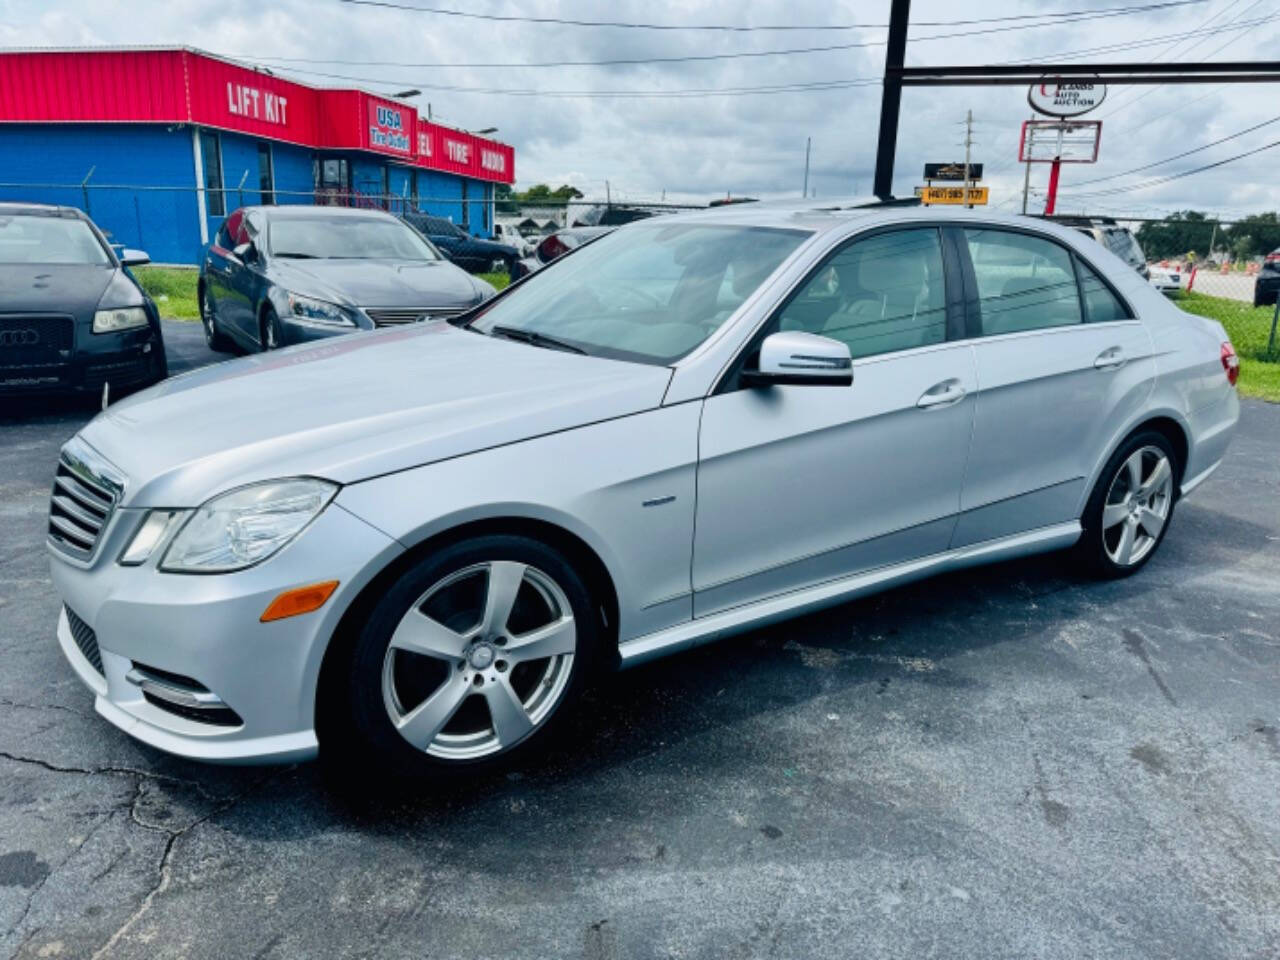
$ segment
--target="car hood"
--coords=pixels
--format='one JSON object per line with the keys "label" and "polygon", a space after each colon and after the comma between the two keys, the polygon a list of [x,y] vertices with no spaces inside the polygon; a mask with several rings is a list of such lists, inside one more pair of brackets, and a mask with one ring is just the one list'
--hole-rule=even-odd
{"label": "car hood", "polygon": [[300,294],[317,297],[350,306],[367,307],[464,307],[473,305],[483,299],[483,292],[465,271],[446,261],[382,261],[362,259],[333,259],[299,260],[278,259],[271,262],[270,272],[274,280],[287,289]]}
{"label": "car hood", "polygon": [[32,312],[83,315],[94,310],[116,272],[116,266],[104,265],[0,264],[0,312]]}
{"label": "car hood", "polygon": [[484,336],[440,322],[354,335],[225,362],[177,377],[117,403],[86,426],[79,437],[126,476],[124,505],[189,508],[226,489],[265,479],[306,475],[347,483],[599,421],[637,413],[660,405],[672,372],[667,368],[582,356]]}

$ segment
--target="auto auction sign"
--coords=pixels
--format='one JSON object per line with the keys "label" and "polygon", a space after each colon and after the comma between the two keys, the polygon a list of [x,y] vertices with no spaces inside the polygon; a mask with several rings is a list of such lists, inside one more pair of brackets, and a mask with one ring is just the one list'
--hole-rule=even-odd
{"label": "auto auction sign", "polygon": [[410,137],[409,124],[406,118],[407,109],[370,99],[368,103],[368,138],[370,148],[408,155],[413,152],[413,144]]}
{"label": "auto auction sign", "polygon": [[[965,163],[925,163],[924,168],[924,179],[928,181],[938,180],[945,181],[963,181],[965,177]],[[983,173],[983,163],[969,163],[968,168],[968,179],[972,181],[982,179]]]}
{"label": "auto auction sign", "polygon": [[1072,83],[1052,82],[1047,79],[1029,86],[1028,101],[1033,109],[1044,115],[1061,118],[1078,116],[1091,111],[1102,103],[1106,95],[1106,84],[1088,82]]}

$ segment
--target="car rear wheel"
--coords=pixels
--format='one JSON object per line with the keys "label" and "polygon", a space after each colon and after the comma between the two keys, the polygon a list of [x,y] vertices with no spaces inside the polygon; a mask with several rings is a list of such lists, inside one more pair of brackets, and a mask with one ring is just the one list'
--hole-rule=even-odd
{"label": "car rear wheel", "polygon": [[1079,545],[1080,555],[1092,572],[1102,577],[1117,578],[1131,575],[1147,563],[1161,543],[1172,518],[1181,466],[1169,439],[1157,431],[1144,431],[1129,438],[1111,457],[1098,480],[1082,518],[1084,532]]}
{"label": "car rear wheel", "polygon": [[210,301],[204,288],[198,289],[198,305],[206,343],[209,349],[218,352],[231,352],[232,346],[228,338],[218,329],[215,308]]}
{"label": "car rear wheel", "polygon": [[400,576],[378,603],[356,638],[343,696],[346,702],[324,726],[340,732],[336,740],[345,759],[386,772],[438,778],[486,770],[528,753],[547,742],[595,668],[603,634],[596,609],[580,576],[556,550],[525,537],[495,535],[470,539],[430,554]]}

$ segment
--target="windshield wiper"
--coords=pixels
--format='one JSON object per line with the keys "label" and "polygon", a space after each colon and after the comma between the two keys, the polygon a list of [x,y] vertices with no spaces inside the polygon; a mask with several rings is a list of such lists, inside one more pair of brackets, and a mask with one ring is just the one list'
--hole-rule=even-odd
{"label": "windshield wiper", "polygon": [[293,252],[285,251],[273,253],[276,258],[299,259],[320,259],[316,255],[300,252]]}
{"label": "windshield wiper", "polygon": [[490,335],[500,336],[513,340],[544,348],[557,349],[582,355],[587,355],[587,351],[577,346],[541,333],[502,325],[496,325],[490,330]]}

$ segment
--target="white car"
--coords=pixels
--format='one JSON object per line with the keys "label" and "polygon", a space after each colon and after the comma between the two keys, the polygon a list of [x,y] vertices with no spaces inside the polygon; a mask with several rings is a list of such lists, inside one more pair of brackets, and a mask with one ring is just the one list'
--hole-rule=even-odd
{"label": "white car", "polygon": [[919,207],[825,208],[748,204],[636,222],[580,247],[463,316],[249,356],[177,377],[106,409],[63,448],[47,531],[53,582],[65,605],[56,628],[61,647],[108,722],[163,750],[206,760],[286,761],[329,751],[386,769],[437,776],[491,766],[549,736],[597,671],[627,666],[935,573],[1072,546],[1099,576],[1130,576],[1155,555],[1179,502],[1219,466],[1239,418],[1236,356],[1220,323],[1180,312],[1123,261],[1074,230],[1036,219]]}
{"label": "white car", "polygon": [[1183,289],[1183,276],[1179,267],[1175,266],[1165,266],[1154,264],[1149,266],[1149,283],[1157,290],[1165,294],[1171,294],[1179,292]]}
{"label": "white car", "polygon": [[536,247],[536,242],[524,236],[519,232],[514,223],[510,222],[496,221],[493,227],[493,240],[514,247],[519,253],[520,258],[530,257]]}

